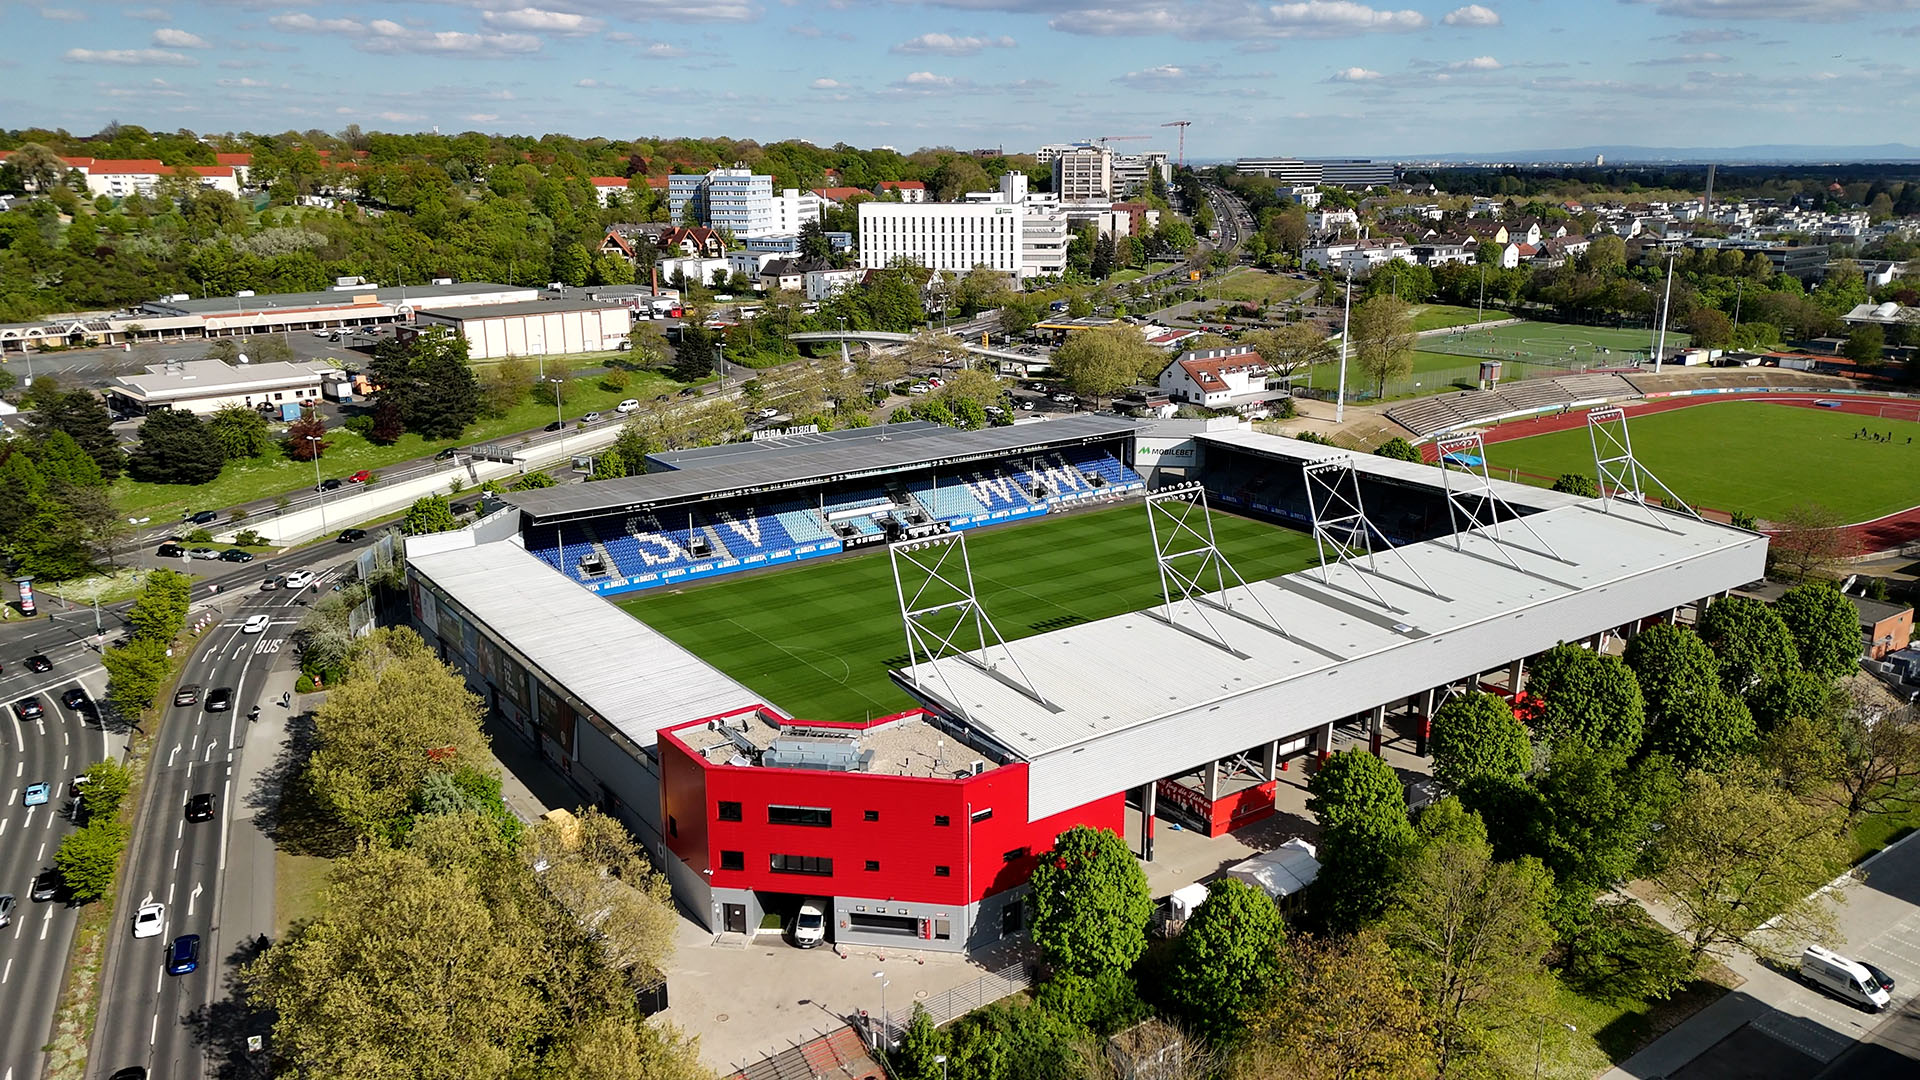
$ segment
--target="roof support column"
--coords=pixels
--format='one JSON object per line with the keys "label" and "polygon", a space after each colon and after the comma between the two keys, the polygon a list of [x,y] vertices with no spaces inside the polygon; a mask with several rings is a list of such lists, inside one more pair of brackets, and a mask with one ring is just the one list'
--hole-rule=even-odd
{"label": "roof support column", "polygon": [[1202,776],[1203,789],[1206,797],[1209,802],[1219,799],[1220,787],[1221,767],[1219,759],[1209,760],[1204,768]]}
{"label": "roof support column", "polygon": [[1279,768],[1279,739],[1262,744],[1262,775],[1264,781],[1276,781]]}
{"label": "roof support column", "polygon": [[1439,688],[1429,688],[1425,692],[1418,720],[1416,743],[1416,753],[1424,758],[1428,752],[1428,741],[1431,729],[1431,723],[1436,704]]}
{"label": "roof support column", "polygon": [[1374,707],[1371,713],[1371,720],[1370,727],[1371,731],[1370,740],[1371,749],[1376,757],[1381,756],[1383,747],[1386,706],[1382,704]]}
{"label": "roof support column", "polygon": [[1508,670],[1508,689],[1510,694],[1517,694],[1521,687],[1521,683],[1524,673],[1525,657],[1517,657],[1511,663]]}
{"label": "roof support column", "polygon": [[1314,750],[1323,755],[1331,753],[1334,730],[1334,722],[1328,722],[1315,729],[1313,737]]}
{"label": "roof support column", "polygon": [[1157,811],[1157,780],[1144,784],[1140,801],[1142,809],[1141,856],[1143,861],[1149,862],[1153,861],[1154,838],[1154,828]]}

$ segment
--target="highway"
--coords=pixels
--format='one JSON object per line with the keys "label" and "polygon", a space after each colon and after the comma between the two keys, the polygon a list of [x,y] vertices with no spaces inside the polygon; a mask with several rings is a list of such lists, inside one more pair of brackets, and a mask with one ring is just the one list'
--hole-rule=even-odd
{"label": "highway", "polygon": [[[121,752],[123,737],[105,732],[95,711],[66,709],[61,696],[79,686],[92,703],[103,692],[106,679],[95,654],[81,646],[45,639],[30,643],[0,627],[0,699],[6,706],[0,737],[0,789],[7,801],[0,813],[0,890],[17,898],[10,925],[0,930],[0,1059],[0,1080],[37,1080],[77,919],[77,910],[62,898],[37,902],[30,899],[32,879],[43,869],[50,868],[60,841],[73,830],[71,781],[97,759]],[[16,717],[12,704],[27,696],[37,697],[45,712],[41,718],[23,723]],[[22,805],[26,786],[43,782],[53,786],[49,803],[31,808]],[[43,675],[30,672],[23,661],[40,649],[55,666]]]}
{"label": "highway", "polygon": [[[265,701],[264,683],[273,667],[293,662],[289,638],[315,591],[257,591],[243,596],[206,635],[185,666],[180,684],[200,687],[195,704],[176,707],[166,700],[121,893],[122,903],[109,943],[88,1074],[104,1078],[118,1069],[141,1064],[155,1077],[185,1078],[205,1075],[207,1054],[195,1022],[223,995],[229,955],[249,938],[272,928],[247,926],[224,932],[218,900],[227,858],[227,838],[235,797],[230,778],[236,754],[247,742],[250,708],[282,709],[278,697]],[[201,935],[200,970],[184,975],[166,974],[167,949],[177,936]],[[147,901],[165,904],[165,928],[157,937],[133,939],[130,922],[137,907]],[[187,800],[200,793],[214,799],[212,819],[196,822],[186,820]],[[207,692],[218,687],[234,690],[231,710],[207,712]],[[241,626],[248,616],[263,613],[272,619],[264,633],[246,634]]]}

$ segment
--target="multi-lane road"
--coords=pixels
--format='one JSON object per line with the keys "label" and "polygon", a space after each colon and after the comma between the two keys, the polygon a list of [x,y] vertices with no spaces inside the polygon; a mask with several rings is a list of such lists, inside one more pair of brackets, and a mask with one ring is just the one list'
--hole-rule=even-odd
{"label": "multi-lane road", "polygon": [[[47,1040],[78,914],[62,897],[47,901],[31,900],[32,880],[50,866],[61,840],[74,829],[72,781],[92,763],[120,750],[124,739],[103,729],[97,710],[66,708],[61,700],[68,691],[81,688],[91,705],[104,691],[105,677],[95,653],[69,640],[63,644],[52,635],[38,635],[29,643],[9,637],[0,647],[0,701],[5,707],[0,729],[0,789],[7,801],[0,813],[0,892],[16,897],[10,925],[0,929],[0,1043],[0,1080],[36,1080],[41,1071],[41,1047]],[[52,791],[48,803],[31,807],[22,804],[29,784],[48,783]],[[31,696],[45,710],[39,719],[21,722],[13,704]],[[25,660],[38,652],[54,663],[52,671],[36,674],[26,667]]]}
{"label": "multi-lane road", "polygon": [[[293,659],[288,638],[315,592],[308,590],[253,592],[223,610],[223,619],[208,631],[184,666],[180,685],[198,687],[193,704],[177,706],[165,701],[121,894],[124,899],[102,977],[102,1004],[95,1030],[90,1074],[101,1078],[128,1066],[145,1066],[154,1077],[185,1078],[205,1076],[208,1052],[229,1049],[206,1045],[205,1019],[215,1001],[225,995],[224,978],[235,950],[272,927],[224,923],[220,900],[234,800],[248,795],[233,789],[234,760],[247,744],[251,708],[281,710],[280,698],[265,691],[270,672]],[[169,945],[184,934],[201,937],[199,970],[184,975],[167,974]],[[131,930],[134,911],[145,902],[164,905],[164,928],[158,936],[135,939]],[[212,816],[206,820],[189,821],[186,805],[196,795],[212,796]],[[210,712],[208,695],[217,689],[231,690],[231,707]],[[270,617],[265,631],[247,634],[243,623],[258,613]]]}

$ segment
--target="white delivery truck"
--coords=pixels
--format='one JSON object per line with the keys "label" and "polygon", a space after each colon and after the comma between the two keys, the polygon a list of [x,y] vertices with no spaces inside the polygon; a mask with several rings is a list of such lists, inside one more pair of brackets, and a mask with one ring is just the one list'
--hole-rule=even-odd
{"label": "white delivery truck", "polygon": [[1799,975],[1801,981],[1857,1005],[1877,1010],[1886,1009],[1890,1002],[1890,981],[1863,964],[1819,946],[1808,946],[1800,958]]}

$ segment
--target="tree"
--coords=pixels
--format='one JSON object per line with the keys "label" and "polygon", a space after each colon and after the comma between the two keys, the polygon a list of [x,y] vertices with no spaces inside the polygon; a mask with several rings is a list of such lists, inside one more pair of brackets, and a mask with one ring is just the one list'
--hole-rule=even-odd
{"label": "tree", "polygon": [[1284,1076],[1305,1080],[1414,1080],[1431,1075],[1433,1030],[1416,991],[1403,975],[1382,935],[1367,931],[1344,938],[1295,938],[1285,964],[1290,975],[1274,1000],[1257,1014],[1229,1072],[1230,1077],[1258,1080]]}
{"label": "tree", "polygon": [[666,339],[663,331],[650,320],[637,322],[628,337],[630,344],[630,363],[638,368],[657,369],[665,366],[671,354],[671,348]]}
{"label": "tree", "polygon": [[376,347],[369,375],[380,388],[375,394],[376,406],[392,404],[407,429],[432,440],[457,438],[478,416],[481,404],[481,387],[469,363],[466,338],[440,328],[420,333],[408,341],[385,339]]}
{"label": "tree", "polygon": [[1552,874],[1560,901],[1555,912],[1555,922],[1567,923],[1570,915],[1588,910],[1594,895],[1631,879],[1640,867],[1646,844],[1664,809],[1678,796],[1677,780],[1667,760],[1655,755],[1630,766],[1622,754],[1571,744],[1559,748],[1544,769],[1530,780],[1534,798],[1528,820],[1513,830],[1498,830],[1496,852],[1537,856]]}
{"label": "tree", "polygon": [[1774,604],[1774,609],[1791,635],[1801,666],[1808,672],[1829,680],[1841,678],[1857,669],[1862,652],[1859,613],[1850,600],[1829,582],[1810,582],[1789,590]]}
{"label": "tree", "polygon": [[166,654],[168,642],[136,638],[127,644],[110,648],[102,655],[102,663],[109,675],[108,698],[116,710],[129,717],[137,716],[151,706],[170,669],[169,659]]}
{"label": "tree", "polygon": [[1274,374],[1291,380],[1314,366],[1332,361],[1337,357],[1337,347],[1316,322],[1302,320],[1270,329],[1249,331],[1242,334],[1240,342],[1252,346],[1256,352],[1271,368]]}
{"label": "tree", "polygon": [[[120,446],[119,438],[111,430],[109,416],[103,402],[94,393],[84,390],[55,392],[50,377],[43,376],[35,381],[32,403],[35,410],[28,431],[44,445],[55,430],[65,432],[96,462],[103,478],[109,482],[121,476],[125,463],[125,455]],[[44,383],[50,392],[41,393]]]}
{"label": "tree", "polygon": [[40,474],[46,481],[52,495],[64,502],[69,502],[78,490],[104,487],[106,481],[96,461],[82,449],[76,441],[64,431],[56,429],[47,434],[34,454],[34,460]]}
{"label": "tree", "polygon": [[1308,781],[1309,809],[1323,825],[1320,853],[1322,868],[1313,890],[1313,901],[1332,927],[1354,930],[1377,916],[1386,906],[1399,866],[1416,844],[1413,828],[1407,822],[1405,793],[1393,768],[1372,754],[1357,749],[1334,755]]}
{"label": "tree", "polygon": [[197,485],[206,484],[218,477],[226,460],[222,447],[208,432],[204,423],[196,414],[183,410],[164,410],[148,414],[140,429],[140,443],[127,458],[127,470],[134,479],[154,483]]}
{"label": "tree", "polygon": [[1877,368],[1884,364],[1885,331],[1878,323],[1864,323],[1853,328],[1846,339],[1842,351],[1844,356],[1862,367]]}
{"label": "tree", "polygon": [[1768,549],[1769,569],[1776,569],[1802,582],[1828,571],[1833,565],[1852,557],[1857,552],[1858,544],[1840,515],[1820,504],[1808,503],[1789,508],[1777,523],[1779,529],[1773,536]]}
{"label": "tree", "polygon": [[206,427],[210,436],[218,442],[227,460],[263,457],[272,446],[272,437],[265,419],[257,410],[241,405],[230,405],[213,412],[206,420]]}
{"label": "tree", "polygon": [[1146,878],[1123,840],[1111,831],[1076,826],[1060,834],[1051,850],[1041,855],[1029,884],[1030,938],[1046,960],[1057,968],[1091,977],[1104,971],[1129,968],[1146,946],[1144,931],[1153,908]]}
{"label": "tree", "polygon": [[135,640],[152,641],[170,645],[184,627],[189,609],[189,595],[192,579],[189,575],[166,569],[156,569],[149,574],[140,594],[128,612],[127,620]]}
{"label": "tree", "polygon": [[453,530],[459,527],[459,522],[453,513],[448,498],[441,495],[422,496],[410,506],[403,520],[403,528],[408,535],[420,535]]}
{"label": "tree", "polygon": [[68,835],[55,851],[54,862],[63,882],[75,900],[81,903],[90,903],[111,895],[119,859],[128,839],[127,827],[116,821],[104,818],[90,822],[84,827]]}
{"label": "tree", "polygon": [[1845,868],[1850,851],[1840,811],[1815,809],[1753,776],[1696,772],[1687,779],[1683,795],[1670,806],[1651,847],[1655,867],[1649,879],[1664,892],[1693,958],[1741,947],[1764,954],[1764,943],[1749,940],[1763,925],[1795,951],[1807,940],[1820,940],[1831,925],[1819,889]]}
{"label": "tree", "polygon": [[1601,1002],[1625,1004],[1638,1000],[1664,1000],[1686,983],[1696,966],[1682,941],[1651,918],[1637,901],[1611,899],[1587,906],[1572,925],[1562,931],[1562,958],[1559,965],[1563,979],[1582,996]]}
{"label": "tree", "polygon": [[1351,321],[1352,346],[1358,368],[1374,382],[1377,396],[1384,396],[1386,382],[1411,372],[1413,351],[1416,343],[1410,305],[1389,295],[1379,295],[1366,300],[1355,307]]}
{"label": "tree", "polygon": [[324,437],[327,430],[325,421],[318,408],[310,407],[303,410],[300,417],[289,425],[285,441],[286,452],[293,460],[307,462],[320,458],[331,444]]}
{"label": "tree", "polygon": [[35,192],[47,193],[66,178],[69,168],[59,155],[42,143],[28,141],[11,153],[6,163],[15,169],[26,188]]}
{"label": "tree", "polygon": [[395,402],[376,402],[372,415],[372,426],[368,433],[368,440],[378,445],[390,445],[396,441],[405,433],[406,429],[399,406]]}
{"label": "tree", "polygon": [[1831,679],[1805,671],[1792,671],[1761,685],[1748,695],[1747,701],[1758,732],[1765,734],[1793,718],[1824,719],[1836,714],[1835,700],[1838,695]]}
{"label": "tree", "polygon": [[491,761],[488,741],[480,727],[481,703],[411,630],[382,628],[355,645],[346,678],[332,690],[314,717],[315,748],[308,767],[307,784],[317,804],[345,829],[358,836],[382,835],[404,817],[424,776],[433,771],[450,771],[462,765],[484,766]]}
{"label": "tree", "polygon": [[[494,418],[501,417],[526,400],[534,385],[535,374],[533,368],[522,358],[509,356],[490,366],[481,377],[481,388],[482,415]],[[636,326],[651,328],[651,322],[642,322]]]}
{"label": "tree", "polygon": [[1711,307],[1702,306],[1694,309],[1687,322],[1692,345],[1699,348],[1716,349],[1729,345],[1732,338],[1732,321],[1725,313]]}
{"label": "tree", "polygon": [[1662,624],[1637,635],[1628,644],[1624,659],[1637,678],[1646,706],[1648,726],[1646,743],[1649,749],[1671,756],[1682,768],[1713,767],[1752,742],[1754,735],[1752,716],[1745,704],[1727,695],[1719,686],[1718,664],[1704,642],[1690,629]]}
{"label": "tree", "polygon": [[1098,398],[1110,397],[1118,391],[1139,381],[1165,362],[1165,355],[1148,343],[1138,328],[1127,323],[1074,331],[1052,357],[1053,367],[1077,393]]}
{"label": "tree", "polygon": [[720,340],[719,332],[689,323],[682,326],[680,340],[675,350],[675,363],[671,377],[681,382],[695,382],[712,374],[715,369],[717,357],[717,345]]}
{"label": "tree", "polygon": [[1717,657],[1722,688],[1729,694],[1743,697],[1757,687],[1798,669],[1798,657],[1793,639],[1785,623],[1772,607],[1761,601],[1743,596],[1730,596],[1712,603],[1697,624],[1697,633]]}
{"label": "tree", "polygon": [[1533,660],[1526,682],[1532,725],[1541,736],[1553,743],[1572,741],[1591,748],[1629,754],[1638,749],[1644,735],[1645,707],[1638,682],[1632,670],[1617,657],[1601,654],[1571,643],[1561,643]]}
{"label": "tree", "polygon": [[1405,820],[1405,792],[1396,773],[1380,758],[1357,749],[1332,755],[1308,780],[1309,798],[1307,808],[1325,828],[1336,828],[1356,821]]}
{"label": "tree", "polygon": [[1471,781],[1483,777],[1515,779],[1532,764],[1532,748],[1525,729],[1505,700],[1490,694],[1475,691],[1453,698],[1439,708],[1432,717],[1431,747],[1434,777],[1450,790],[1463,791]]}
{"label": "tree", "polygon": [[558,483],[552,475],[542,470],[537,470],[520,475],[509,486],[509,490],[516,491],[534,490],[552,487]]}
{"label": "tree", "polygon": [[1218,1040],[1236,1032],[1252,1009],[1265,998],[1279,977],[1284,924],[1277,906],[1269,894],[1236,878],[1222,878],[1210,883],[1208,895],[1175,942],[1173,965],[1166,983],[1167,998],[1193,1029]]}
{"label": "tree", "polygon": [[89,766],[84,775],[85,783],[81,793],[86,822],[90,823],[95,820],[112,820],[117,816],[132,785],[132,772],[117,759],[105,758]]}
{"label": "tree", "polygon": [[1434,1075],[1442,1080],[1486,1049],[1491,1033],[1537,1016],[1549,987],[1543,962],[1554,941],[1544,914],[1550,887],[1548,874],[1534,859],[1497,863],[1485,844],[1441,843],[1425,849],[1409,867],[1386,916],[1384,932],[1408,981],[1418,990],[1433,1025]]}
{"label": "tree", "polygon": [[893,1071],[905,1080],[945,1080],[946,1071],[940,1067],[952,1054],[952,1045],[948,1032],[934,1023],[923,1003],[915,1001],[910,1020],[904,1025],[899,1047],[891,1056]]}
{"label": "tree", "polygon": [[1858,702],[1827,721],[1836,747],[1831,775],[1834,783],[1828,800],[1843,808],[1850,822],[1869,814],[1904,810],[1915,804],[1914,781],[1920,777],[1920,727],[1916,727],[1911,708],[1877,716]]}
{"label": "tree", "polygon": [[1577,473],[1567,473],[1557,478],[1550,490],[1588,498],[1598,497],[1600,493],[1598,485],[1592,477]]}
{"label": "tree", "polygon": [[1394,436],[1373,451],[1375,455],[1408,462],[1419,463],[1423,460],[1419,451],[1415,446],[1402,437]]}

